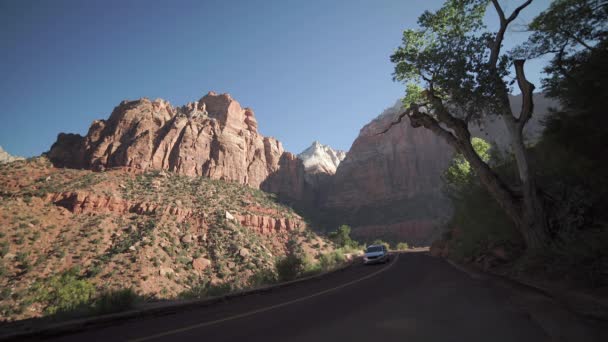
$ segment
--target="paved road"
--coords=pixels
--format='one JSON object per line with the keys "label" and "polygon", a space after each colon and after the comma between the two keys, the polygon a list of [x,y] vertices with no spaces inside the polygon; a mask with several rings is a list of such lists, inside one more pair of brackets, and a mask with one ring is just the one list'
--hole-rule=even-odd
{"label": "paved road", "polygon": [[[210,307],[172,313],[158,317],[127,321],[115,326],[54,338],[63,341],[120,341],[124,340],[149,341],[307,341],[518,341],[547,341],[556,340],[527,310],[516,304],[510,291],[485,281],[475,280],[440,259],[433,258],[423,253],[402,253],[388,265],[368,266],[357,265],[321,279],[309,281],[267,293],[235,299]],[[578,335],[581,342],[592,337]]]}

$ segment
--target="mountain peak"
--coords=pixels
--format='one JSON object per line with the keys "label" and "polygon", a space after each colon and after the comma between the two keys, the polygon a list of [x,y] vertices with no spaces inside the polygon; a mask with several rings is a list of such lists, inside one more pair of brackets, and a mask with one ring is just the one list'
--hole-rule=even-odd
{"label": "mountain peak", "polygon": [[14,156],[10,154],[1,147],[3,146],[0,146],[0,164],[8,163],[19,160],[23,160],[24,158],[22,157]]}
{"label": "mountain peak", "polygon": [[303,162],[305,169],[308,173],[321,173],[334,174],[339,164],[346,157],[346,152],[340,150],[336,150],[329,146],[321,144],[320,142],[315,140],[308,148],[298,155],[298,156]]}

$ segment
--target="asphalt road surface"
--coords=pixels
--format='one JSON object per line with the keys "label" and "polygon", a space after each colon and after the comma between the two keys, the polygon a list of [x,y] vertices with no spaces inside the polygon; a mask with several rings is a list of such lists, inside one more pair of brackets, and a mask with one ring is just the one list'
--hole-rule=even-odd
{"label": "asphalt road surface", "polygon": [[[476,280],[442,260],[420,253],[403,253],[394,256],[390,264],[370,266],[357,265],[316,280],[312,280],[264,293],[233,299],[207,307],[178,311],[159,316],[119,322],[112,326],[51,338],[62,341],[265,341],[443,341],[544,341],[567,340],[551,332],[551,324],[544,324],[524,305],[513,299],[515,295],[509,290],[486,281]],[[596,337],[583,330],[576,331],[577,325],[567,316],[560,322],[553,322],[553,327],[573,326],[572,334],[580,341],[596,341]]]}

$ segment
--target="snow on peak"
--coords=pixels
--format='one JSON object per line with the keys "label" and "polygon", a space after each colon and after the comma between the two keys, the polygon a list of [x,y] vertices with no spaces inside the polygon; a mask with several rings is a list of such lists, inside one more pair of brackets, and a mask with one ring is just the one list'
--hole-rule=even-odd
{"label": "snow on peak", "polygon": [[335,174],[337,168],[340,163],[346,156],[346,151],[335,150],[329,146],[321,144],[320,142],[314,141],[311,146],[298,155],[298,156],[303,162],[305,169],[308,173],[320,173]]}
{"label": "snow on peak", "polygon": [[0,164],[7,163],[8,163],[19,160],[23,160],[25,158],[10,155],[8,152],[6,152],[0,145]]}

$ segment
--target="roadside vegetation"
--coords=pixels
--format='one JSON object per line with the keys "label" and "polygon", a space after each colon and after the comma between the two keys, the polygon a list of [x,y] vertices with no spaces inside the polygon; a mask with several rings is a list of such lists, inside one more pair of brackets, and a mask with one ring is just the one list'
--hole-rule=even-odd
{"label": "roadside vegetation", "polygon": [[[406,30],[402,45],[393,57],[396,79],[407,82],[406,112],[413,124],[431,130],[453,145],[458,152],[444,175],[445,189],[453,204],[454,213],[442,238],[434,243],[432,253],[468,262],[513,276],[567,284],[566,286],[598,289],[608,285],[608,180],[608,159],[604,158],[608,140],[607,120],[608,78],[608,4],[600,1],[557,0],[529,24],[531,35],[526,43],[511,51],[500,53],[501,34],[521,11],[526,12],[527,2],[512,13],[504,13],[496,1],[491,2],[501,18],[499,34],[487,32],[481,22],[488,3],[471,1],[447,1],[438,12],[427,12],[420,18],[421,30]],[[542,81],[542,89],[546,96],[559,100],[560,108],[555,108],[548,117],[541,140],[533,145],[525,145],[519,134],[534,111],[532,93],[535,88],[524,76],[524,61],[541,56],[552,58],[545,69],[547,77]],[[512,154],[499,157],[486,141],[468,136],[466,123],[487,112],[497,113],[507,124],[513,139]],[[522,94],[524,103],[518,116],[513,117],[505,97],[515,83]]]}

